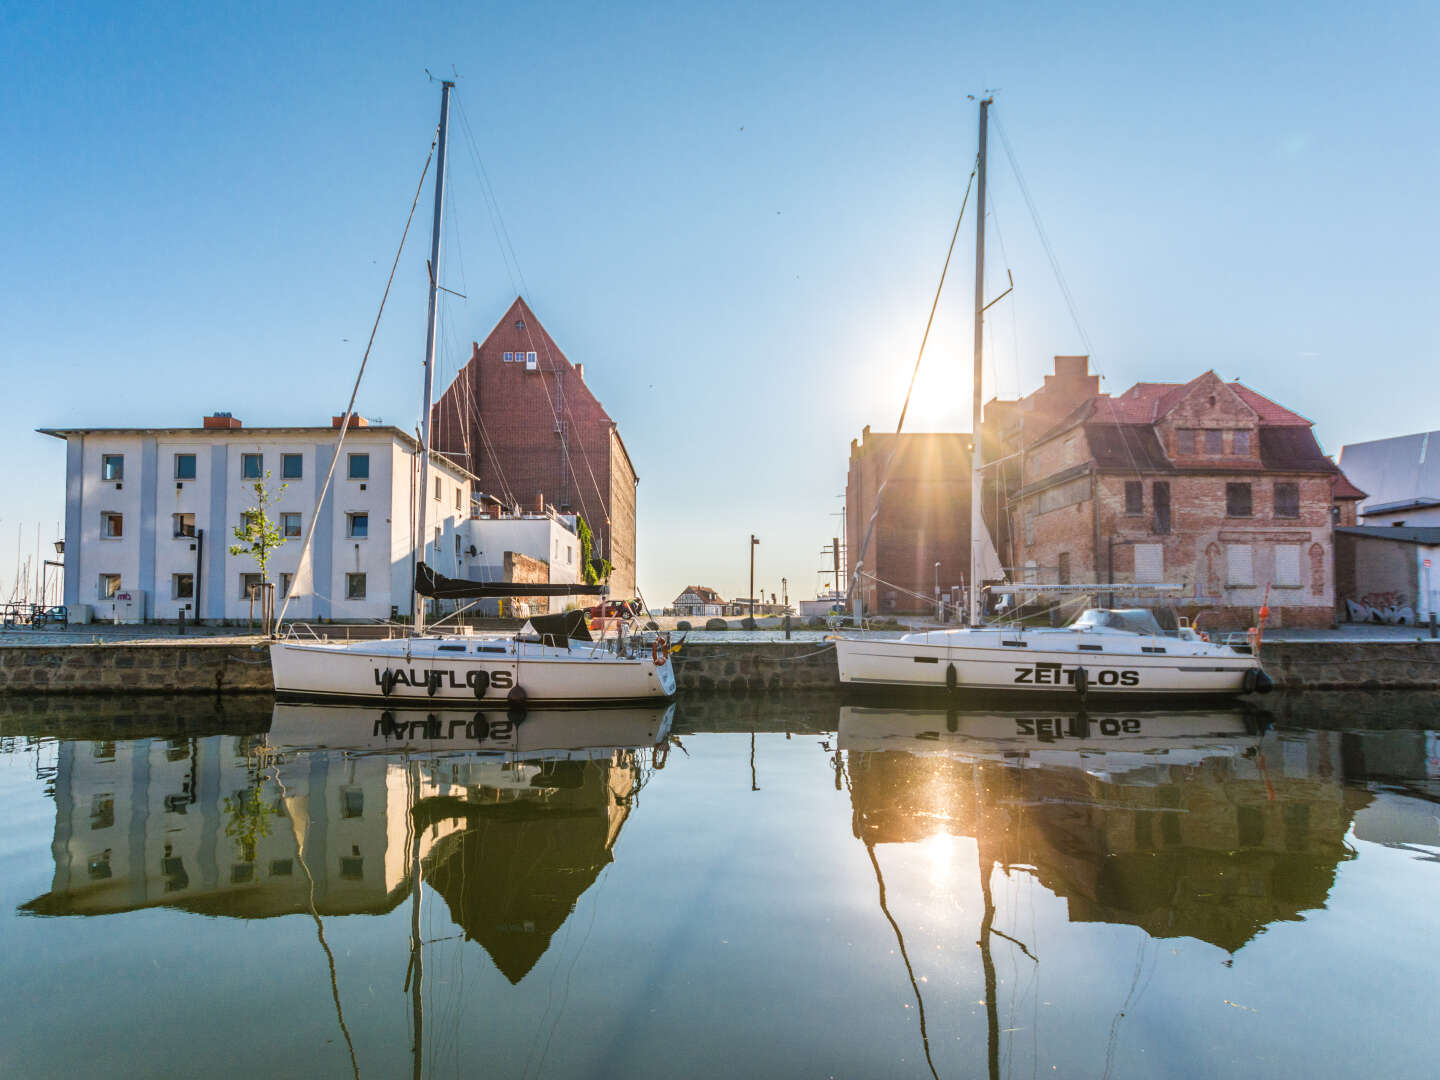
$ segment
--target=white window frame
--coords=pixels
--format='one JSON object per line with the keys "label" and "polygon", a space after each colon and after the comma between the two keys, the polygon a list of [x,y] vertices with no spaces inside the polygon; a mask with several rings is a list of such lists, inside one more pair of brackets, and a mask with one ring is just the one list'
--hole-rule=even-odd
{"label": "white window frame", "polygon": [[[361,540],[368,538],[369,511],[346,512],[346,535],[348,539]],[[365,534],[356,534],[354,530],[355,518],[365,518]]]}
{"label": "white window frame", "polygon": [[[107,511],[101,511],[100,540],[124,540],[123,512]],[[116,532],[110,532],[110,524],[112,520],[116,521],[120,524]]]}
{"label": "white window frame", "polygon": [[[355,481],[364,482],[369,481],[370,452],[355,452],[347,454],[347,466],[346,479]],[[354,463],[359,459],[365,459],[365,475],[361,476],[354,475]]]}
{"label": "white window frame", "polygon": [[[264,480],[264,452],[242,452],[240,459],[240,477],[242,481],[256,482]],[[247,464],[250,459],[255,459],[257,463],[257,472],[253,475],[247,475]]]}
{"label": "white window frame", "polygon": [[[303,453],[295,452],[283,452],[281,455],[281,480],[296,480],[303,479],[304,475],[304,457]],[[293,459],[299,462],[299,472],[293,476],[289,475],[286,471],[287,462]]]}
{"label": "white window frame", "polygon": [[[345,576],[345,600],[366,600],[366,573],[362,571],[356,572],[347,572]],[[359,589],[357,594],[354,587],[358,578]]]}
{"label": "white window frame", "polygon": [[[101,457],[101,476],[102,482],[122,482],[124,478],[124,454],[104,453]],[[117,463],[118,467],[113,475],[109,474],[110,464],[113,462]]]}
{"label": "white window frame", "polygon": [[[194,572],[177,572],[171,574],[171,599],[175,601],[194,601]],[[179,590],[179,584],[181,578],[188,578],[190,582],[190,590],[188,595],[182,595]]]}
{"label": "white window frame", "polygon": [[[181,481],[197,479],[198,475],[198,455],[193,452],[178,452],[173,455],[173,462],[174,478]],[[193,466],[191,476],[182,476],[180,466],[181,459],[189,458]]]}
{"label": "white window frame", "polygon": [[[101,601],[110,600],[123,591],[122,575],[118,573],[107,573],[103,572],[99,574],[98,596]],[[113,580],[114,588],[107,591],[107,584]]]}
{"label": "white window frame", "polygon": [[[173,538],[189,540],[195,538],[195,517],[194,513],[179,512],[172,515],[172,534]],[[189,532],[184,531],[184,518],[189,518]]]}
{"label": "white window frame", "polygon": [[248,601],[250,597],[249,585],[261,585],[261,575],[257,572],[241,572],[239,575],[239,599]]}
{"label": "white window frame", "polygon": [[[280,530],[282,537],[289,539],[298,538],[303,535],[303,515],[299,512],[280,512]],[[292,534],[288,529],[287,522],[291,518],[295,519],[295,530]]]}

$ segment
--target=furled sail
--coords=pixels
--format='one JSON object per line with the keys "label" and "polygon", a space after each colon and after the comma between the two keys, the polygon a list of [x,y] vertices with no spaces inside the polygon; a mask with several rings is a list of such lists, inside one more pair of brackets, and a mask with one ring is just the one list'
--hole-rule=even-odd
{"label": "furled sail", "polygon": [[421,561],[416,566],[415,589],[422,596],[443,599],[459,599],[509,597],[587,595],[594,596],[607,596],[609,591],[608,585],[598,585],[555,583],[477,582],[446,577]]}

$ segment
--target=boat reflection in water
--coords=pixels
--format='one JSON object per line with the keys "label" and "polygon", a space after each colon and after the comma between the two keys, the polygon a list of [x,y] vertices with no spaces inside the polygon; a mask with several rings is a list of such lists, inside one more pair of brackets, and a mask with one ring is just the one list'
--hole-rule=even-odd
{"label": "boat reflection in water", "polygon": [[474,711],[415,711],[277,704],[268,734],[60,743],[55,782],[54,876],[51,891],[24,906],[43,915],[99,915],[162,905],[210,915],[256,918],[308,912],[315,916],[391,911],[427,878],[467,936],[479,941],[511,983],[520,980],[538,960],[580,896],[612,860],[615,841],[652,769],[663,766],[673,706],[481,716]]}
{"label": "boat reflection in water", "polygon": [[[1274,921],[1299,919],[1304,910],[1323,907],[1340,863],[1354,856],[1343,841],[1352,818],[1370,796],[1342,783],[1341,739],[1319,731],[1281,738],[1265,731],[1265,714],[1234,711],[1174,713],[996,713],[848,707],[840,709],[836,770],[850,785],[853,835],[865,844],[874,868],[880,899],[908,970],[910,965],[901,927],[890,911],[877,845],[918,843],[945,834],[975,839],[983,904],[978,936],[985,982],[990,1075],[997,1075],[999,1035],[995,968],[990,953],[996,911],[990,883],[996,869],[1027,874],[1066,903],[1069,921],[1134,924],[1153,938],[1192,937],[1233,953]],[[911,972],[927,1059],[931,1053],[921,989]]]}

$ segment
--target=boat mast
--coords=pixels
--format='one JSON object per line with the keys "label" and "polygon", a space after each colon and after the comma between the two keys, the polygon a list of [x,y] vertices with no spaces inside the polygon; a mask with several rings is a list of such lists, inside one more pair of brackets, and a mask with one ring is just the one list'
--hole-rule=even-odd
{"label": "boat mast", "polygon": [[982,379],[985,201],[986,187],[986,151],[988,108],[994,99],[988,97],[980,101],[977,177],[976,254],[974,297],[974,328],[972,439],[972,472],[970,546],[969,622],[972,627],[980,624],[980,592],[981,546],[985,531],[982,509]]}
{"label": "boat mast", "polygon": [[[417,535],[413,540],[417,553],[423,562],[428,533],[427,511],[430,480],[430,455],[433,376],[437,322],[438,271],[441,239],[446,159],[448,111],[452,81],[442,81],[442,98],[437,140],[437,151],[431,253],[429,263],[429,287],[427,329],[423,384],[423,405],[421,421],[421,480],[418,494]],[[423,630],[425,598],[416,591],[413,595],[414,608],[413,615],[416,634]]]}

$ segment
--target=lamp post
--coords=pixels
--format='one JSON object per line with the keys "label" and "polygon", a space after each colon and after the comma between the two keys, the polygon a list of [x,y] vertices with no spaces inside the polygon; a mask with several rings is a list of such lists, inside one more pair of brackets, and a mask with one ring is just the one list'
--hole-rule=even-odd
{"label": "lamp post", "polygon": [[934,587],[934,592],[937,610],[937,619],[943,623],[944,617],[939,584],[939,572],[941,565],[940,560],[934,563],[935,578]]}
{"label": "lamp post", "polygon": [[754,548],[760,541],[751,533],[750,540],[749,616],[753,623],[755,612],[754,566],[755,555]]}

